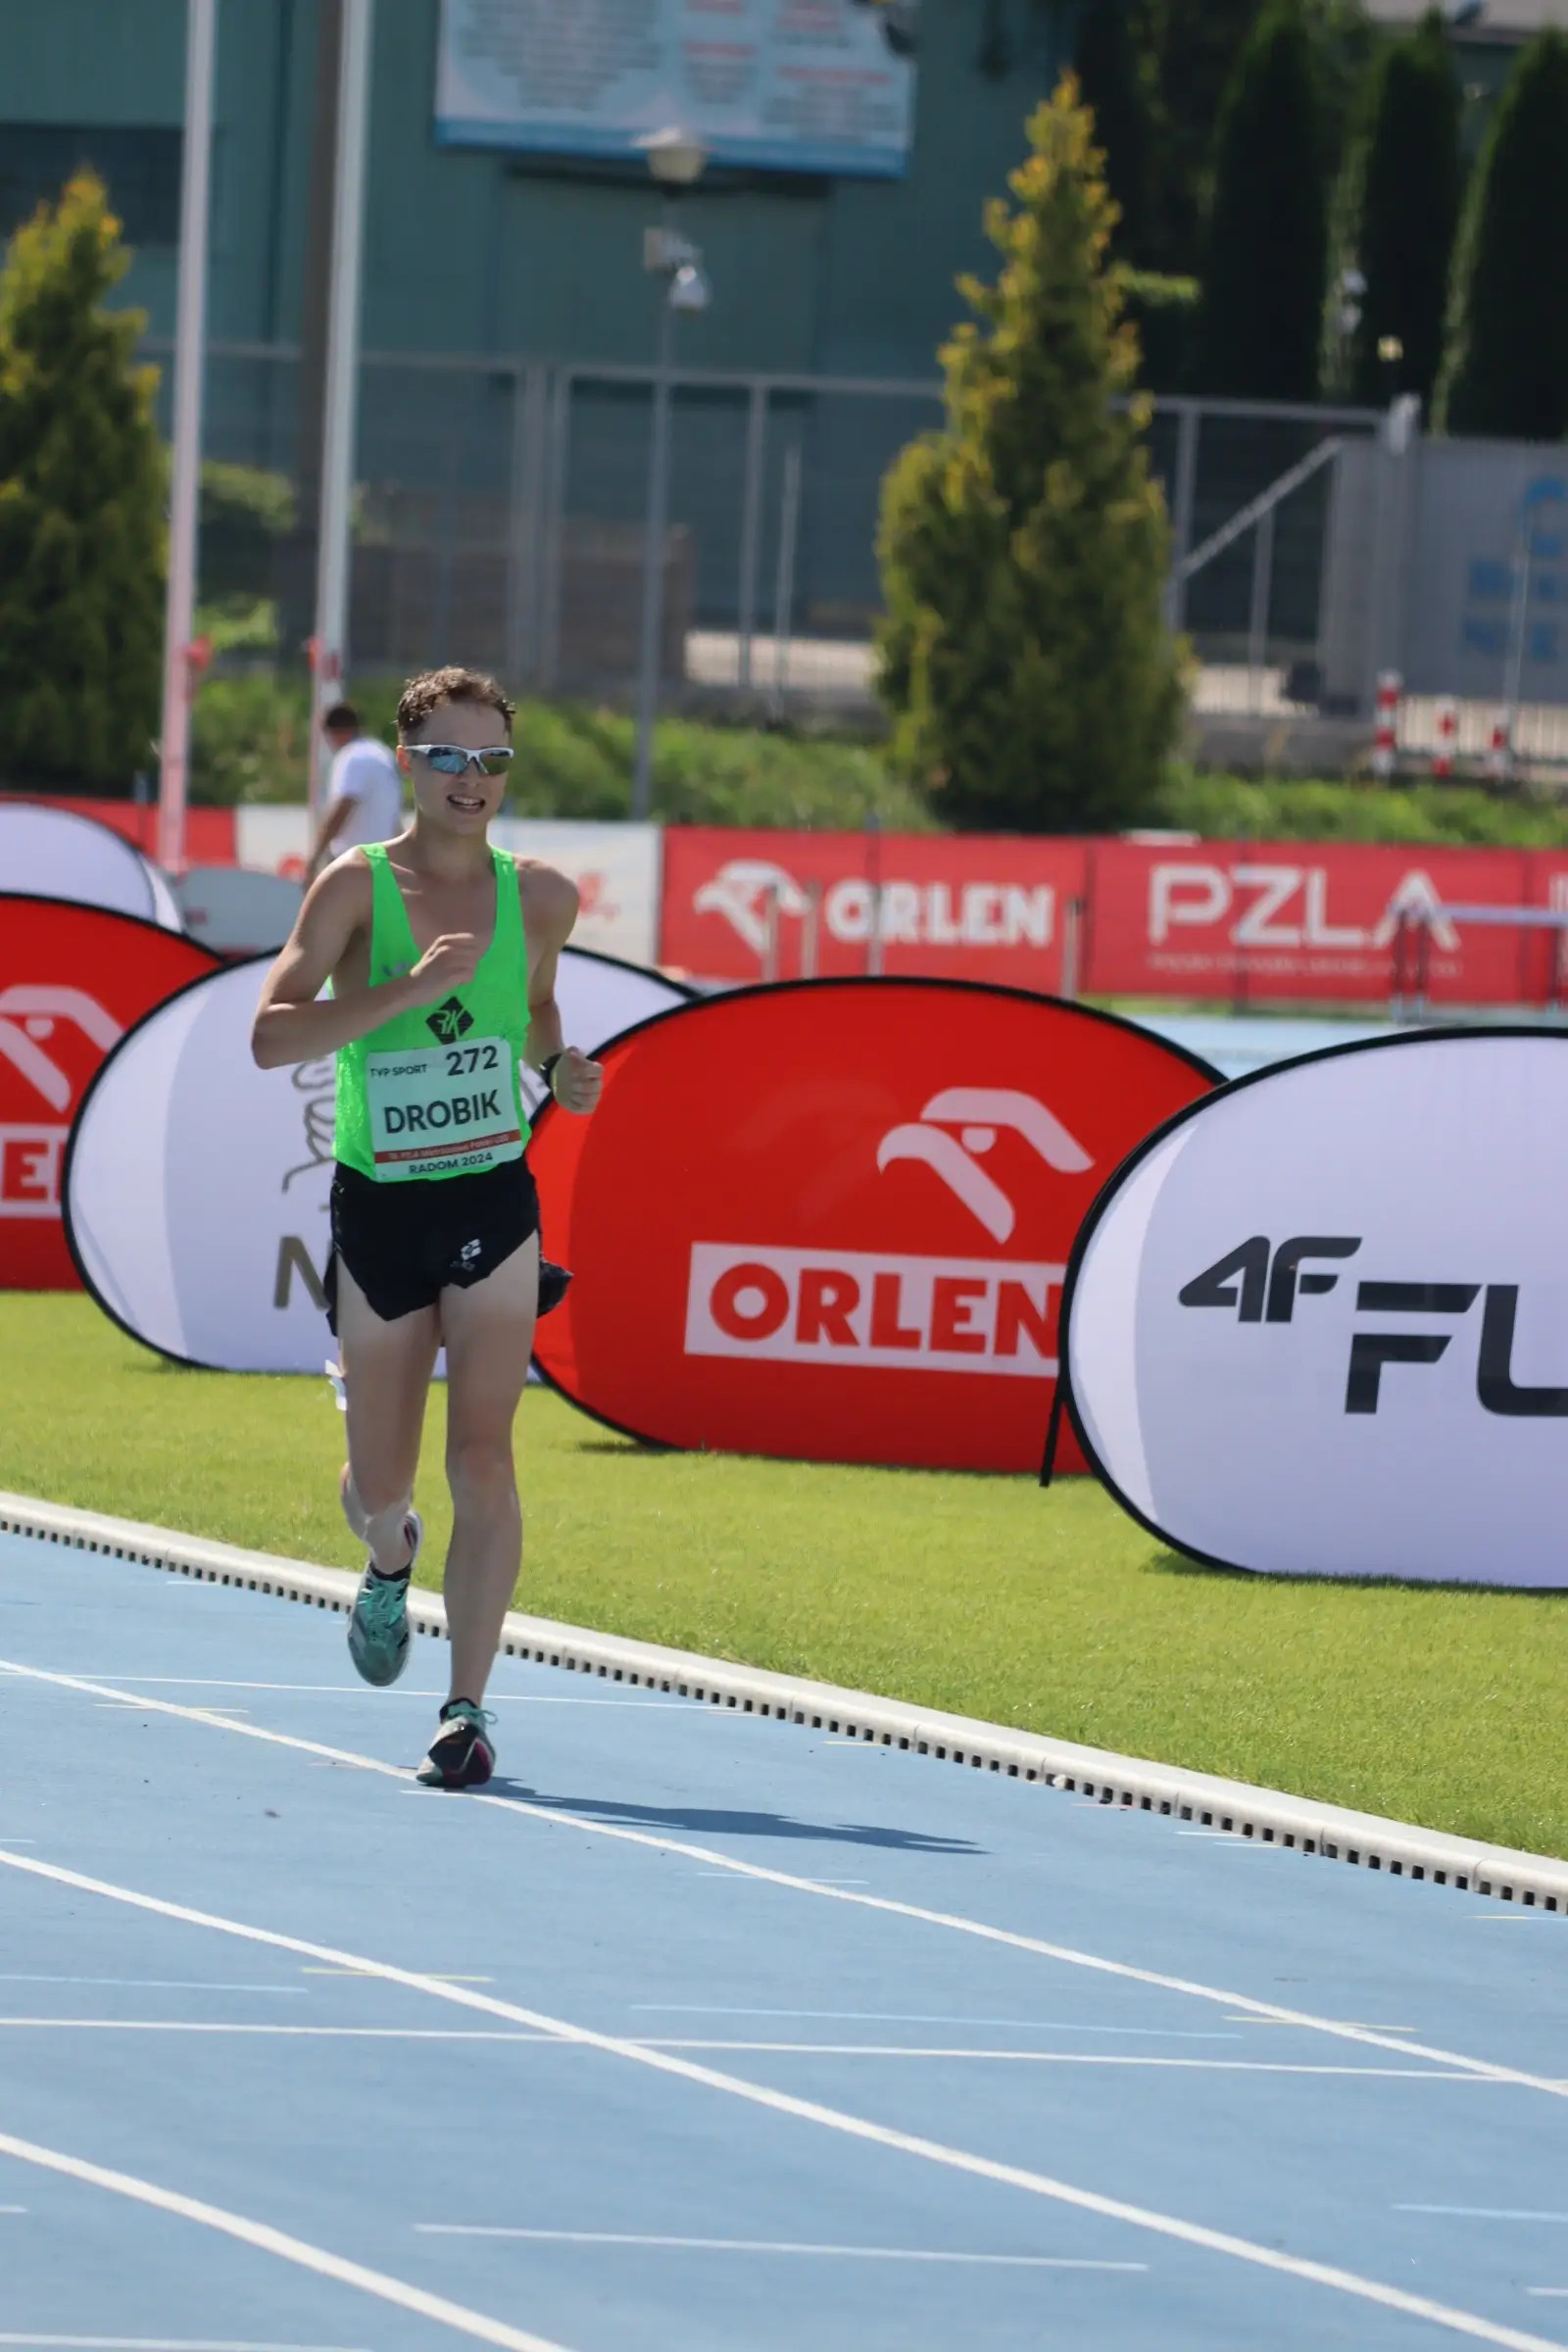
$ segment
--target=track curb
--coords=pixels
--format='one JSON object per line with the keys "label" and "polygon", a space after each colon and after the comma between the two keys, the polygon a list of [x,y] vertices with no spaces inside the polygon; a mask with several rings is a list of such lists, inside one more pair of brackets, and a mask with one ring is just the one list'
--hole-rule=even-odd
{"label": "track curb", "polygon": [[[1317,1856],[1556,1913],[1568,1912],[1568,1861],[1490,1845],[1289,1794],[818,1683],[512,1612],[504,1622],[503,1653],[564,1670],[662,1691],[708,1705],[772,1719],[1077,1793],[1108,1807],[1146,1811]],[[359,1581],[353,1574],[0,1491],[0,1530],[342,1614],[352,1607]],[[446,1639],[445,1608],[440,1596],[416,1589],[408,1612],[417,1634]]]}

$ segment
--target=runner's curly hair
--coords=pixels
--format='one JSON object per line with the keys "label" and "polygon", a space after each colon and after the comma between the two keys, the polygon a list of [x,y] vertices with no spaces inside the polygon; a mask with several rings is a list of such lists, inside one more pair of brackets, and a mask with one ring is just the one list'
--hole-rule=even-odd
{"label": "runner's curly hair", "polygon": [[510,734],[515,707],[489,674],[459,666],[445,666],[414,676],[406,684],[398,705],[397,720],[400,737],[406,741],[427,719],[434,709],[443,702],[467,703],[493,708],[503,719]]}

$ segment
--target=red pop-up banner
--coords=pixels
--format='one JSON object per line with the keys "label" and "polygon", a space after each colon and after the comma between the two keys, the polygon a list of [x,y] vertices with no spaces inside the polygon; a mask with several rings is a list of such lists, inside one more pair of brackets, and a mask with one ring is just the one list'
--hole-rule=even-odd
{"label": "red pop-up banner", "polygon": [[605,1099],[589,1121],[547,1108],[530,1149],[550,1247],[577,1275],[565,1303],[538,1328],[537,1362],[567,1396],[612,1425],[665,1445],[808,1459],[1011,1472],[1036,1465],[1054,1390],[1059,1290],[1071,1243],[1100,1184],[1153,1125],[1209,1089],[1214,1073],[1145,1031],[1059,1002],[963,984],[893,980],[792,985],[721,995],[644,1024],[605,1050]]}
{"label": "red pop-up banner", "polygon": [[904,974],[973,979],[1051,993],[1075,986],[1074,946],[1085,888],[1086,846],[1077,841],[1023,838],[772,832],[674,826],[664,834],[662,961],[704,977],[743,980]]}
{"label": "red pop-up banner", "polygon": [[62,1162],[72,1121],[92,1078],[122,1035],[156,1004],[217,966],[218,958],[192,940],[148,921],[79,905],[35,897],[0,896],[0,1289],[73,1289],[80,1287],[64,1236],[60,1196]]}

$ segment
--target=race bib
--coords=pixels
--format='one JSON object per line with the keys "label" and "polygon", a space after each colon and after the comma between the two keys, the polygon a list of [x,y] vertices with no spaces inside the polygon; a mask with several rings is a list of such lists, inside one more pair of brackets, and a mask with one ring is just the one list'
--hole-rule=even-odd
{"label": "race bib", "polygon": [[422,1051],[370,1053],[367,1058],[367,1083],[372,1152],[377,1181],[398,1181],[459,1172],[477,1173],[521,1156],[524,1141],[515,1071],[508,1043],[493,1037]]}

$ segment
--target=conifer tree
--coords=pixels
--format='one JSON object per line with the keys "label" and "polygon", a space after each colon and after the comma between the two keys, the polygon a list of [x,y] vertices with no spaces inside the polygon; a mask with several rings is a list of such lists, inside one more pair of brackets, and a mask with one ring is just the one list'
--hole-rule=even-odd
{"label": "conifer tree", "polygon": [[134,363],[143,315],[103,308],[130,263],[101,181],[86,172],[69,182],[57,207],[44,206],[12,239],[0,276],[0,779],[121,790],[148,760],[159,713],[166,548],[166,466],[153,416],[155,371]]}
{"label": "conifer tree", "polygon": [[1009,179],[1013,198],[988,207],[987,231],[1003,257],[997,284],[960,281],[977,320],[960,325],[941,355],[947,377],[948,426],[906,447],[885,480],[879,547],[888,613],[879,639],[881,693],[894,717],[894,760],[934,792],[938,812],[960,824],[1031,831],[1090,829],[1135,820],[1152,802],[1179,723],[1183,701],[1180,652],[1163,627],[1161,602],[1169,550],[1165,512],[1146,452],[1147,403],[1129,395],[1138,369],[1137,336],[1125,320],[1120,273],[1106,257],[1114,217],[1088,113],[1070,74],[1028,124],[1032,156]]}
{"label": "conifer tree", "polygon": [[1326,135],[1315,39],[1300,0],[1273,0],[1248,41],[1228,90],[1218,125],[1214,191],[1196,344],[1197,388],[1212,395],[1304,403],[1316,397],[1327,262]]}
{"label": "conifer tree", "polygon": [[[1335,387],[1368,405],[1385,405],[1397,393],[1413,392],[1429,405],[1442,360],[1448,282],[1462,195],[1463,167],[1460,145],[1462,91],[1441,12],[1433,9],[1410,37],[1387,45],[1372,69],[1363,123],[1347,163],[1339,206],[1342,223],[1341,269],[1354,268],[1365,281],[1356,325],[1343,341]],[[1391,362],[1379,356],[1391,337],[1402,355]],[[1328,291],[1331,313],[1340,307],[1338,284]]]}
{"label": "conifer tree", "polygon": [[1568,249],[1568,37],[1547,30],[1524,50],[1498,105],[1472,181],[1455,256],[1446,353],[1435,405],[1437,429],[1463,434],[1544,440],[1560,440],[1568,428],[1568,307],[1563,298],[1563,258]]}
{"label": "conifer tree", "polygon": [[1155,59],[1140,41],[1133,0],[1089,0],[1077,28],[1076,65],[1082,99],[1093,115],[1096,142],[1103,154],[1106,183],[1121,216],[1112,241],[1118,255],[1138,267],[1152,267],[1157,139]]}

